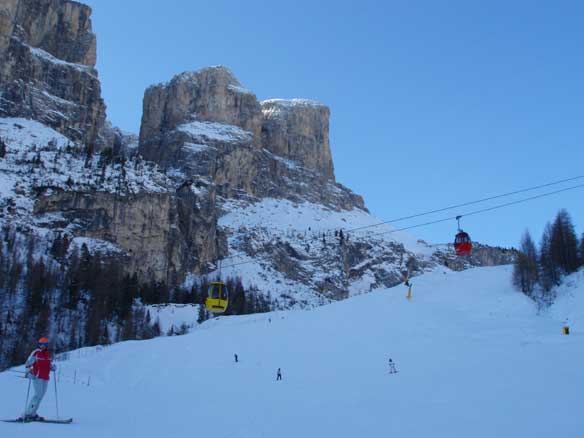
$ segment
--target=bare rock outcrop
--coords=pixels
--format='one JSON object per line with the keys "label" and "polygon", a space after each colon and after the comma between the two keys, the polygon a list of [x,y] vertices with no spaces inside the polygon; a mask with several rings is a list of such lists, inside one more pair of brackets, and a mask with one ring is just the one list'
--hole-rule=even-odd
{"label": "bare rock outcrop", "polygon": [[243,194],[259,198],[270,197],[321,203],[336,209],[365,208],[362,198],[335,182],[329,139],[329,108],[314,101],[296,99],[290,100],[276,99],[259,103],[254,94],[242,87],[231,71],[224,67],[211,67],[192,73],[179,74],[168,83],[151,87],[145,92],[139,151],[143,157],[157,163],[174,174],[182,174],[187,178],[204,176],[218,187],[218,193],[225,197],[237,197]]}
{"label": "bare rock outcrop", "polygon": [[148,155],[148,145],[159,140],[164,133],[175,129],[182,124],[194,121],[219,123],[238,127],[245,131],[251,132],[254,139],[258,138],[261,131],[261,108],[254,94],[243,88],[230,70],[222,66],[203,68],[196,72],[186,72],[176,76],[168,83],[150,87],[146,90],[143,103],[143,113],[140,134],[140,142],[143,147],[143,154]]}
{"label": "bare rock outcrop", "polygon": [[40,196],[35,205],[35,215],[59,212],[68,223],[76,225],[68,228],[74,235],[104,240],[112,243],[124,251],[119,260],[128,272],[137,273],[140,279],[155,279],[172,284],[182,280],[188,272],[202,273],[208,264],[220,257],[221,238],[216,229],[216,209],[214,192],[194,187],[192,182],[187,182],[175,192],[163,193],[145,193],[122,197],[107,192],[68,192],[51,190],[50,196]]}
{"label": "bare rock outcrop", "polygon": [[[94,67],[96,62],[96,38],[92,30],[90,17],[91,9],[87,6],[73,1],[51,0],[3,0],[0,12],[0,36],[5,41],[13,37],[30,46],[42,49],[56,58],[67,62]],[[3,47],[0,43],[0,55]]]}
{"label": "bare rock outcrop", "polygon": [[317,102],[303,99],[271,99],[261,102],[263,118],[262,125],[262,146],[277,155],[301,163],[304,167],[318,172],[326,179],[334,180],[334,171],[329,139],[329,125],[330,111],[328,107]]}
{"label": "bare rock outcrop", "polygon": [[0,116],[29,118],[44,123],[75,141],[83,142],[92,150],[101,150],[106,143],[102,133],[105,122],[105,104],[101,96],[101,86],[95,69],[96,55],[96,39],[91,28],[91,8],[76,2],[60,0],[4,0],[0,6]]}

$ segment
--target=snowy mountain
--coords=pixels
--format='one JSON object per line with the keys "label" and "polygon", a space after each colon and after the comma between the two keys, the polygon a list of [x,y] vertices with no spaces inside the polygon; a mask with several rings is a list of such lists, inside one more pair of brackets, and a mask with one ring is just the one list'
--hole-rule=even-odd
{"label": "snowy mountain", "polygon": [[[73,416],[76,424],[62,427],[38,424],[0,424],[0,435],[18,438],[37,436],[55,437],[82,436],[87,438],[125,435],[181,437],[193,433],[211,437],[239,437],[358,436],[457,437],[578,436],[584,425],[577,408],[584,402],[584,383],[581,370],[584,342],[581,330],[584,320],[582,272],[570,277],[558,294],[560,301],[547,312],[539,315],[535,303],[511,287],[511,267],[495,267],[453,272],[446,269],[419,277],[415,282],[412,299],[407,301],[404,287],[384,289],[308,311],[282,311],[259,315],[214,318],[195,328],[189,335],[76,350],[59,364],[59,408],[62,416]],[[6,418],[20,415],[26,395],[26,382],[13,372],[0,373],[0,410]],[[55,398],[51,390],[40,413],[54,416]],[[561,329],[568,316],[573,334],[563,337]],[[398,374],[388,374],[388,358],[395,362]],[[276,369],[282,369],[283,381],[276,382]]]}
{"label": "snowy mountain", "polygon": [[432,246],[384,224],[367,210],[363,198],[336,181],[329,137],[330,109],[324,104],[306,99],[271,99],[260,102],[225,66],[208,67],[195,72],[185,72],[145,90],[143,116],[139,135],[124,132],[108,123],[96,66],[96,39],[91,26],[91,9],[81,3],[64,0],[16,0],[0,3],[0,309],[0,327],[9,340],[0,340],[0,367],[22,361],[25,347],[15,341],[17,333],[27,333],[27,343],[42,334],[50,334],[58,351],[155,335],[160,331],[147,328],[155,321],[148,306],[176,301],[201,304],[207,282],[218,277],[234,281],[245,295],[235,313],[248,313],[270,309],[306,309],[401,283],[408,272],[415,276],[445,267],[457,270],[478,266],[509,264],[515,251],[477,245],[470,259],[458,259],[450,246]]}

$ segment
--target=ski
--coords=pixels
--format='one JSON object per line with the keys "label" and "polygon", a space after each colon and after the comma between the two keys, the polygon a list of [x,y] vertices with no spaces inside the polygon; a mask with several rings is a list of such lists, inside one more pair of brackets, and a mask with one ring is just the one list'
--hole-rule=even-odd
{"label": "ski", "polygon": [[20,419],[14,419],[2,420],[2,422],[15,423],[38,423],[59,424],[69,424],[73,422],[73,418],[65,419],[45,419],[31,420],[23,421],[25,420],[18,418]]}

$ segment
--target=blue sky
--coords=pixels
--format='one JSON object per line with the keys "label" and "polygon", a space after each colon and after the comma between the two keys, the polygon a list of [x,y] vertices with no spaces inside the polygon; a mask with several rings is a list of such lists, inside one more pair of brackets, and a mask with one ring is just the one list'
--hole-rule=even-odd
{"label": "blue sky", "polygon": [[[114,124],[137,133],[139,129],[143,91],[151,84],[169,80],[174,74],[211,65],[227,65],[245,86],[254,91],[260,100],[275,97],[300,97],[320,100],[331,107],[331,140],[337,180],[363,196],[369,209],[381,219],[389,219],[578,175],[584,174],[584,25],[584,3],[576,1],[445,1],[401,1],[319,2],[300,0],[293,2],[216,0],[212,2],[133,0],[116,1],[90,0],[98,43],[98,67],[109,116]],[[467,218],[462,224],[475,240],[495,245],[514,246],[527,226],[538,240],[546,221],[551,220],[559,208],[568,208],[580,234],[584,229],[584,188],[527,204]],[[457,228],[454,222],[414,230],[413,234],[433,242],[449,242]],[[449,216],[443,214],[421,219],[422,221]],[[461,214],[474,208],[451,212]]]}

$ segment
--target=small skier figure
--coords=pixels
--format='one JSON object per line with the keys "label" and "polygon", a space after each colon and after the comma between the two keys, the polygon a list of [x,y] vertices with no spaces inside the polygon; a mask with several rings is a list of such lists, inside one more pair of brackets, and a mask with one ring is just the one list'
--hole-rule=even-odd
{"label": "small skier figure", "polygon": [[34,390],[34,394],[26,408],[23,421],[43,421],[42,417],[38,416],[37,411],[46,393],[50,378],[50,372],[55,371],[56,367],[52,362],[50,354],[48,350],[48,339],[44,337],[38,340],[38,348],[34,350],[26,361],[25,365],[28,370],[26,376],[31,379]]}
{"label": "small skier figure", "polygon": [[282,369],[278,368],[277,373],[277,379],[276,379],[277,381],[282,380],[282,375],[281,370]]}
{"label": "small skier figure", "polygon": [[234,358],[236,363],[238,362],[238,355],[236,354],[234,354]]}
{"label": "small skier figure", "polygon": [[396,366],[395,368],[395,363],[393,362],[391,358],[389,358],[389,364],[388,362],[389,368],[389,374],[392,374],[397,373]]}

